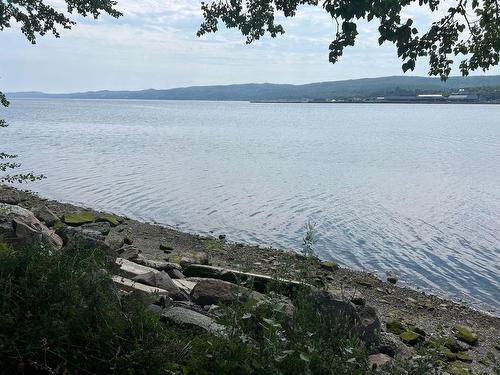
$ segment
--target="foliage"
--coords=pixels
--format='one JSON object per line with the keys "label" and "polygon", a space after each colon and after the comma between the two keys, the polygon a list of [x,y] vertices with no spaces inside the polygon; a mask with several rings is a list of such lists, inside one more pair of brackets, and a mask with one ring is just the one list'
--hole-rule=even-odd
{"label": "foliage", "polygon": [[[26,37],[31,43],[35,43],[37,34],[42,36],[47,33],[51,33],[56,37],[60,36],[58,28],[70,29],[75,22],[69,18],[67,14],[44,1],[38,0],[9,0],[8,2],[0,1],[0,31],[11,27],[11,21],[13,20],[21,25],[21,30]],[[71,14],[76,13],[83,16],[92,16],[97,19],[102,11],[114,17],[118,17],[123,14],[113,8],[118,2],[111,0],[65,0],[67,13]]]}
{"label": "foliage", "polygon": [[285,17],[295,16],[299,6],[305,4],[315,6],[321,5],[337,24],[336,36],[329,46],[329,61],[335,64],[343,54],[345,48],[355,44],[358,33],[358,24],[361,19],[379,22],[379,44],[386,42],[393,43],[397,48],[397,53],[403,62],[402,67],[403,71],[414,70],[418,58],[427,56],[430,66],[429,75],[439,76],[444,80],[449,76],[454,56],[463,55],[460,65],[462,76],[479,69],[485,71],[499,63],[500,39],[500,14],[498,0],[460,0],[452,4],[442,18],[432,23],[430,28],[422,32],[416,28],[411,18],[405,19],[402,14],[408,6],[417,4],[428,9],[432,13],[438,11],[439,7],[446,7],[448,3],[443,0],[369,0],[365,1],[347,0],[235,0],[231,1],[213,1],[201,4],[205,19],[198,32],[199,36],[211,32],[217,32],[219,19],[229,28],[238,28],[249,43],[259,39],[267,33],[274,37],[285,32],[283,26],[275,21],[277,12],[282,12]]}
{"label": "foliage", "polygon": [[185,374],[287,374],[366,374],[367,357],[364,347],[355,339],[349,336],[341,327],[326,319],[320,313],[319,306],[307,299],[308,288],[304,288],[294,299],[295,310],[291,319],[287,310],[289,303],[277,293],[269,291],[265,301],[256,302],[244,297],[236,303],[223,308],[224,314],[222,322],[228,328],[226,337],[211,338],[206,342],[199,342],[192,348],[197,358],[192,358],[184,367]]}
{"label": "foliage", "polygon": [[99,252],[91,250],[81,250],[75,253],[51,252],[41,246],[15,251],[0,242],[0,368],[8,373],[16,373],[20,368],[27,372],[58,373],[152,373],[164,373],[180,355],[190,336],[189,331],[168,330],[136,300],[123,298],[116,290],[111,280],[103,270],[105,257]]}

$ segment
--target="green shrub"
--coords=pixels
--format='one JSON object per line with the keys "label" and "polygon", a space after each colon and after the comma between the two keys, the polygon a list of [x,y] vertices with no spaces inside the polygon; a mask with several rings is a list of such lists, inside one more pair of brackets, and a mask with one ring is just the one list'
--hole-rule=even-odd
{"label": "green shrub", "polygon": [[0,242],[0,367],[4,373],[17,373],[19,368],[27,372],[66,373],[165,373],[165,369],[172,367],[186,343],[190,332],[164,328],[157,317],[145,310],[143,302],[132,299],[124,299],[116,290],[111,280],[103,269],[105,258],[101,252],[90,250],[71,253],[52,252],[42,247],[15,251]]}

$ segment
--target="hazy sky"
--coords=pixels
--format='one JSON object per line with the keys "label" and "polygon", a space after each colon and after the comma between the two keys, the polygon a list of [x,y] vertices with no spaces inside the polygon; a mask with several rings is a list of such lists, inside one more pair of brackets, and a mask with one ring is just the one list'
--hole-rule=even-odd
{"label": "hazy sky", "polygon": [[[125,15],[118,20],[105,16],[98,20],[77,18],[78,24],[71,30],[62,30],[59,40],[51,36],[39,37],[37,45],[31,45],[16,27],[0,32],[0,91],[22,91],[39,90],[49,92],[62,92],[107,89],[123,89],[168,88],[181,86],[254,82],[301,83],[403,74],[393,45],[378,46],[377,23],[361,24],[358,44],[346,51],[340,62],[334,65],[328,63],[328,46],[335,33],[335,28],[325,11],[318,7],[303,6],[295,18],[283,20],[286,34],[275,39],[268,37],[249,46],[237,30],[224,30],[199,38],[195,35],[201,21],[200,0],[118,0],[118,7]],[[406,14],[414,18],[418,25],[430,24],[433,15],[420,7],[412,7]],[[426,62],[421,59],[412,75],[425,75],[428,71]],[[500,74],[500,68],[496,67],[487,74]]]}

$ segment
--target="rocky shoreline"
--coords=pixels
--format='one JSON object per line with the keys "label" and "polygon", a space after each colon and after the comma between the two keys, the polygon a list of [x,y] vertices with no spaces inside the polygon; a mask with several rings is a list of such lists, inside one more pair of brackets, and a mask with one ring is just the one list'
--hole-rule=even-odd
{"label": "rocky shoreline", "polygon": [[[249,273],[256,274],[265,282],[266,278],[272,276],[285,280],[295,280],[299,278],[304,259],[292,252],[228,242],[223,235],[216,238],[185,233],[172,228],[142,222],[115,215],[42,198],[33,193],[0,185],[0,203],[24,208],[33,212],[40,221],[53,230],[45,234],[50,237],[55,231],[59,237],[55,236],[52,240],[55,246],[60,246],[59,236],[65,243],[75,238],[92,243],[102,241],[121,261],[121,280],[125,289],[128,278],[143,277],[147,270],[155,280],[143,280],[145,285],[158,284],[158,267],[162,267],[175,282],[177,297],[181,300],[189,294],[191,299],[204,302],[198,304],[209,312],[212,305],[208,290],[211,284],[199,286],[193,298],[193,288],[201,278],[224,280],[238,273],[245,275]],[[354,306],[370,306],[376,310],[385,339],[398,344],[398,354],[406,356],[416,356],[415,344],[422,340],[432,343],[434,336],[450,336],[450,342],[438,348],[452,365],[447,372],[454,374],[468,374],[468,369],[475,373],[498,374],[500,350],[500,321],[499,317],[444,299],[407,288],[398,287],[396,276],[385,282],[370,274],[339,267],[333,262],[322,262],[316,259],[311,266],[313,283],[335,295],[340,295]],[[170,308],[171,319],[177,319],[176,311]],[[216,331],[221,327],[209,326]],[[137,267],[146,267],[138,272]]]}

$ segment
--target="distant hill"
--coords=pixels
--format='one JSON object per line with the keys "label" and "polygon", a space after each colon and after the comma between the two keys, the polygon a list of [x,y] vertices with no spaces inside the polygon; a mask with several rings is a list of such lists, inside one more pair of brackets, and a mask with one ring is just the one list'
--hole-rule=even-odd
{"label": "distant hill", "polygon": [[96,91],[62,94],[48,94],[40,92],[7,93],[9,98],[63,98],[86,99],[138,99],[161,100],[207,100],[224,101],[279,100],[291,100],[359,98],[367,98],[386,95],[410,95],[422,93],[449,92],[462,88],[469,89],[477,89],[483,87],[500,87],[500,75],[492,76],[451,77],[444,83],[439,78],[421,77],[408,77],[396,76],[314,83],[301,85],[281,84],[254,84],[244,84],[209,86],[198,86],[160,90],[151,89],[136,91]]}

